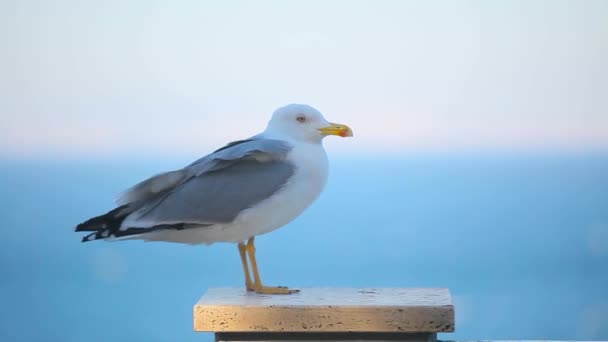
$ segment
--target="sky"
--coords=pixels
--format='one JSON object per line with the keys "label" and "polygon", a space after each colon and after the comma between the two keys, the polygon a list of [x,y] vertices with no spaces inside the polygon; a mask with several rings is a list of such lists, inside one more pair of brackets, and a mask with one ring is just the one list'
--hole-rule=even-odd
{"label": "sky", "polygon": [[352,154],[402,151],[459,150],[608,150],[608,1],[262,1],[250,2],[228,1],[2,1],[0,8],[0,158],[82,158],[112,156],[203,153],[231,141],[261,132],[274,109],[288,103],[307,103],[320,109],[329,120],[351,125],[357,138],[347,144],[329,140],[331,147]]}
{"label": "sky", "polygon": [[[270,283],[363,286],[416,284],[448,286],[455,291],[459,335],[465,337],[607,339],[606,259],[608,255],[607,174],[608,138],[608,1],[230,1],[0,0],[0,181],[0,215],[5,221],[5,235],[0,261],[24,277],[1,282],[12,319],[0,320],[0,330],[35,336],[67,336],[80,341],[99,325],[97,319],[87,320],[73,330],[64,325],[82,317],[82,301],[91,302],[91,317],[107,319],[119,311],[138,320],[120,320],[115,329],[103,329],[94,336],[103,341],[128,334],[170,339],[191,332],[191,305],[204,287],[242,283],[237,254],[232,245],[194,250],[171,245],[101,244],[83,247],[72,231],[73,225],[110,208],[115,194],[147,176],[184,165],[225,144],[261,132],[274,109],[292,102],[311,104],[332,121],[350,125],[355,133],[354,139],[326,138],[332,167],[326,193],[289,228],[260,239],[259,251]],[[425,153],[443,152],[574,152],[574,158],[518,158],[425,160]],[[315,240],[315,249],[302,242],[302,229],[313,229],[330,238]],[[145,305],[152,294],[171,315],[158,316]],[[349,208],[338,230],[322,218]],[[171,286],[181,286],[180,298],[156,296]],[[424,158],[395,160],[398,153],[421,153]],[[213,261],[224,255],[233,258],[229,267]],[[393,223],[394,211],[404,212],[402,224]],[[590,151],[603,153],[599,159],[580,157]],[[104,292],[105,296],[91,296],[90,288]],[[369,156],[391,156],[373,163]],[[152,162],[139,162],[138,158],[157,158]],[[140,292],[142,283],[156,284]],[[158,282],[158,272],[168,275]],[[446,268],[443,273],[428,265]]]}

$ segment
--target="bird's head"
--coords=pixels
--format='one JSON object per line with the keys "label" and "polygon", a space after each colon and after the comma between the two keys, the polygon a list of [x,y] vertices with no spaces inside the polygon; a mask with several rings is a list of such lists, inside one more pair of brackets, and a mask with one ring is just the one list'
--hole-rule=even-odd
{"label": "bird's head", "polygon": [[273,113],[272,117],[267,126],[265,133],[275,136],[288,138],[299,141],[315,142],[319,142],[326,136],[331,135],[335,135],[343,137],[353,137],[352,131],[347,125],[328,122],[319,111],[309,105],[301,104],[291,104],[286,106],[279,108]]}

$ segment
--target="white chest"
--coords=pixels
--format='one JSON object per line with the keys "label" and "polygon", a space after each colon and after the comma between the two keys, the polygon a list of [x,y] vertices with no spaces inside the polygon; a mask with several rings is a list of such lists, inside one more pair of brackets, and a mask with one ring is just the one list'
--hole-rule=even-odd
{"label": "white chest", "polygon": [[251,236],[266,233],[276,229],[290,222],[302,213],[319,195],[325,186],[328,174],[328,162],[326,153],[321,144],[307,144],[294,147],[287,159],[295,165],[294,174],[284,188],[270,198],[252,208],[242,212],[233,224],[241,230],[246,231]]}

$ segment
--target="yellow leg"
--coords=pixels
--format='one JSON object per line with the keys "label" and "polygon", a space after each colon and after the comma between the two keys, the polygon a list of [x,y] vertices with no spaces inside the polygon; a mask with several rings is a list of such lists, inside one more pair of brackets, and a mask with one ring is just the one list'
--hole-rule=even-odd
{"label": "yellow leg", "polygon": [[238,243],[238,247],[243,268],[245,276],[246,289],[249,291],[254,291],[253,283],[252,283],[249,271],[249,268],[247,258],[247,246],[243,243]]}
{"label": "yellow leg", "polygon": [[255,255],[254,236],[248,240],[247,246],[246,246],[253,272],[254,280],[253,288],[256,293],[265,294],[290,294],[299,292],[299,290],[293,289],[289,289],[286,287],[275,287],[263,286],[259,273],[256,259]]}

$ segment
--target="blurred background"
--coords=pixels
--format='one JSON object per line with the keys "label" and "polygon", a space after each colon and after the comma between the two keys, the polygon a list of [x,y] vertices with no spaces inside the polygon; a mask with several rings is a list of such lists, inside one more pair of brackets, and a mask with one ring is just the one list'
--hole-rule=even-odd
{"label": "blurred background", "polygon": [[261,132],[274,108],[293,102],[312,104],[330,120],[351,125],[355,139],[325,139],[332,169],[326,190],[310,209],[288,226],[256,240],[262,275],[267,283],[294,286],[396,287],[449,286],[456,304],[457,332],[439,337],[454,339],[608,339],[608,19],[608,1],[265,1],[261,2],[145,1],[2,1],[0,7],[0,332],[2,341],[212,341],[212,335],[192,332],[192,306],[208,287],[243,285],[240,263],[235,245],[192,246],[136,242],[82,244],[73,229],[78,222],[111,209],[116,194],[140,180],[161,171],[180,168],[228,142]]}

